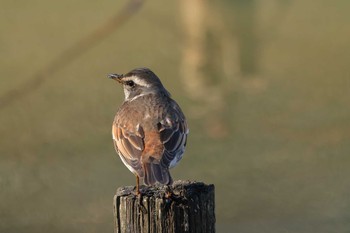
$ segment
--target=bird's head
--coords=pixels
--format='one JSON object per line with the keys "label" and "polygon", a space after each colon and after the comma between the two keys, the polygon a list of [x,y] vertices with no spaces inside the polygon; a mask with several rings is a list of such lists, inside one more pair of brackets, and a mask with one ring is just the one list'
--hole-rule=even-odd
{"label": "bird's head", "polygon": [[137,97],[141,95],[151,94],[159,94],[163,95],[170,96],[170,94],[163,86],[160,80],[150,69],[146,68],[138,68],[131,71],[126,74],[111,74],[107,76],[114,80],[123,85],[124,92],[126,101],[130,100]]}

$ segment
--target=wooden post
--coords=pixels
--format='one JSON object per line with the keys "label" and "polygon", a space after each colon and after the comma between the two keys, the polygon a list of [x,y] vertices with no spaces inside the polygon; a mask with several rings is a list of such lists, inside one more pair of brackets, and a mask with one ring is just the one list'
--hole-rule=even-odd
{"label": "wooden post", "polygon": [[164,185],[146,187],[142,185],[141,192],[141,196],[135,196],[134,187],[130,186],[118,188],[113,200],[114,214],[114,229],[115,233],[179,233],[185,232],[192,233],[211,233],[215,232],[215,214],[214,209],[215,205],[214,198],[214,184],[207,185],[201,182],[181,181],[175,181],[173,185],[169,186],[162,186]]}

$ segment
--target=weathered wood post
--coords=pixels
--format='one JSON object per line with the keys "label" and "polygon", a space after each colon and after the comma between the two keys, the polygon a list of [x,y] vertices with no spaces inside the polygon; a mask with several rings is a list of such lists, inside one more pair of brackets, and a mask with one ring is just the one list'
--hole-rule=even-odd
{"label": "weathered wood post", "polygon": [[114,214],[114,229],[115,233],[168,233],[180,233],[184,232],[193,233],[211,233],[215,232],[215,214],[214,210],[215,206],[214,197],[214,184],[208,185],[201,182],[181,181],[175,181],[173,185],[169,186],[159,186],[141,187],[142,196],[138,196],[134,194],[134,187],[130,186],[118,188],[113,200]]}

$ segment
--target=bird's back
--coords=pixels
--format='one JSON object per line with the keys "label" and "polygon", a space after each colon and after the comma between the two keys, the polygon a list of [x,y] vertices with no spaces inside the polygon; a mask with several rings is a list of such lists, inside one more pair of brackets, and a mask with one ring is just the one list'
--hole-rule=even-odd
{"label": "bird's back", "polygon": [[[175,166],[181,158],[184,151],[188,131],[184,115],[176,102],[171,99],[167,96],[161,95],[150,94],[141,96],[130,101],[126,101],[118,111],[114,123],[118,128],[122,128],[129,135],[137,135],[141,128],[143,133],[142,138],[143,149],[136,160],[132,162],[134,166],[139,168],[138,176],[144,177],[145,184],[153,184],[156,182],[167,184],[171,183],[172,181],[169,171],[169,167]],[[127,143],[120,143],[119,147],[125,147]],[[120,149],[118,152],[121,157],[125,157]],[[132,153],[132,149],[128,150]],[[129,155],[131,158],[133,155]],[[124,154],[129,152],[127,151]]]}

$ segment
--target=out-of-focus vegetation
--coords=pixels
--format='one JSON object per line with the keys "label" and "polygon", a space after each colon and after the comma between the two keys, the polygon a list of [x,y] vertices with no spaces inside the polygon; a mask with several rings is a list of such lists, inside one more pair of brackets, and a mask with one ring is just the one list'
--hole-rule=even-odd
{"label": "out-of-focus vegetation", "polygon": [[[350,29],[350,4],[346,1],[257,0],[243,1],[146,1],[136,14],[107,38],[55,73],[46,75],[42,84],[21,98],[14,97],[10,104],[0,109],[0,232],[12,233],[27,232],[111,232],[113,228],[112,199],[116,187],[134,184],[134,177],[124,166],[114,152],[110,132],[113,116],[124,97],[121,88],[105,77],[109,73],[124,73],[136,67],[145,66],[154,70],[182,107],[189,121],[190,136],[186,153],[182,161],[172,172],[174,179],[190,179],[216,184],[216,208],[218,232],[347,232],[349,228],[350,208],[350,106]],[[30,80],[37,71],[43,69],[65,50],[97,28],[122,8],[126,1],[37,1],[8,1],[2,1],[0,12],[1,35],[0,40],[0,97]]]}

